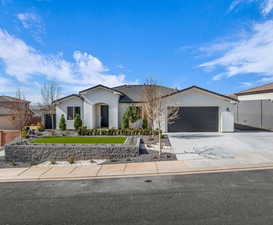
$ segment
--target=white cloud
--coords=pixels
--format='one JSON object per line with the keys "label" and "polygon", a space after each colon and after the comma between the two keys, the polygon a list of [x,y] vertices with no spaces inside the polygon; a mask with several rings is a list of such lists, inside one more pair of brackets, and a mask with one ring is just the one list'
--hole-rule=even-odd
{"label": "white cloud", "polygon": [[19,13],[18,15],[17,13],[17,18],[21,23],[24,28],[30,31],[35,40],[41,43],[42,43],[42,37],[45,32],[43,23],[40,16],[34,13]]}
{"label": "white cloud", "polygon": [[100,83],[109,86],[117,86],[126,83],[125,76],[124,74],[111,74],[99,59],[92,55],[84,52],[76,51],[73,54],[74,61],[68,61],[64,59],[61,53],[53,55],[45,55],[28,45],[23,41],[11,35],[5,31],[0,29],[0,61],[2,61],[4,66],[4,70],[6,74],[14,77],[19,81],[25,84],[36,79],[40,79],[41,75],[45,79],[58,81],[61,85],[90,86]]}
{"label": "white cloud", "polygon": [[273,0],[266,0],[263,5],[261,9],[262,10],[262,14],[265,15],[269,14],[273,9]]}
{"label": "white cloud", "polygon": [[8,79],[3,77],[0,77],[0,95],[6,95],[3,93],[7,93],[14,92],[15,90],[15,89],[11,80]]}
{"label": "white cloud", "polygon": [[255,86],[256,82],[241,82],[240,87],[243,88],[249,88]]}
{"label": "white cloud", "polygon": [[226,47],[221,56],[209,61],[202,64],[199,66],[209,70],[222,69],[223,72],[213,77],[214,80],[218,80],[224,77],[230,77],[241,74],[257,74],[261,75],[265,78],[273,78],[273,20],[260,24],[254,24],[252,29],[248,36],[239,40],[235,42],[230,43],[226,43],[225,46],[229,46],[228,48]]}
{"label": "white cloud", "polygon": [[20,13],[16,15],[18,16],[17,17],[21,22],[24,28],[29,29],[32,25],[32,23],[36,23],[39,22],[40,19],[35,14],[31,13]]}
{"label": "white cloud", "polygon": [[264,14],[262,15],[267,16],[273,9],[273,0],[234,0],[231,4],[229,10],[230,11],[234,10],[237,6],[243,3],[251,3],[256,2],[260,4],[260,10],[261,14]]}
{"label": "white cloud", "polygon": [[230,11],[234,10],[236,7],[242,3],[250,3],[258,0],[236,0],[232,1],[232,2],[229,8]]}

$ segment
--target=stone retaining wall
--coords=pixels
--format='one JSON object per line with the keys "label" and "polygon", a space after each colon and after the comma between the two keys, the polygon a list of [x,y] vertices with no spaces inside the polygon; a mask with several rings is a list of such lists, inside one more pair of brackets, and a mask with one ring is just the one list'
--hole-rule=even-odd
{"label": "stone retaining wall", "polygon": [[49,160],[67,160],[69,157],[74,156],[76,160],[103,159],[122,159],[130,157],[135,157],[139,155],[140,138],[136,137],[128,137],[125,144],[28,144],[27,142],[21,143],[15,143],[5,146],[5,156],[7,161],[28,162],[41,162]]}

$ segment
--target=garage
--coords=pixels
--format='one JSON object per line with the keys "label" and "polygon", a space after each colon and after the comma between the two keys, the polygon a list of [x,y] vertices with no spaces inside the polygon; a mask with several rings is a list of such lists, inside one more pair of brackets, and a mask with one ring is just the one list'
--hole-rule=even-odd
{"label": "garage", "polygon": [[168,124],[168,132],[218,132],[219,130],[219,108],[217,107],[178,107],[179,109],[179,115],[177,119],[173,121],[169,121]]}

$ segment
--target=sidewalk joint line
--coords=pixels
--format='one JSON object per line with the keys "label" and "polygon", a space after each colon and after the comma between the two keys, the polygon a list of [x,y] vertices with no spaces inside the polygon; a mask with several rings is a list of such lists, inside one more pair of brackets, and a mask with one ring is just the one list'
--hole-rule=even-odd
{"label": "sidewalk joint line", "polygon": [[96,173],[95,177],[98,177],[98,175],[103,166],[104,165],[99,165],[98,164],[99,168]]}
{"label": "sidewalk joint line", "polygon": [[18,172],[17,176],[21,176],[24,172],[28,171],[31,167],[29,167],[27,168],[19,173]]}
{"label": "sidewalk joint line", "polygon": [[127,169],[128,163],[126,163],[123,169],[124,174],[126,169]]}
{"label": "sidewalk joint line", "polygon": [[75,171],[79,166],[75,166],[68,174],[68,175]]}
{"label": "sidewalk joint line", "polygon": [[53,168],[54,167],[51,167],[48,169],[39,176],[38,179],[39,179],[45,174]]}

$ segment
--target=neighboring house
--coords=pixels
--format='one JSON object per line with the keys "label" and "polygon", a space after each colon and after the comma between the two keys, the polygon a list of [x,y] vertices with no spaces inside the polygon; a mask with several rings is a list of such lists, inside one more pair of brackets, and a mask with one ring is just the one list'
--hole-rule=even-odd
{"label": "neighboring house", "polygon": [[236,93],[233,95],[237,96],[237,97],[239,101],[254,100],[273,100],[273,83],[268,83],[270,84],[267,84],[253,88]]}
{"label": "neighboring house", "polygon": [[251,128],[257,128],[269,130],[273,130],[273,82],[268,84],[264,85],[253,88],[236,93],[232,95],[237,98],[240,102],[235,109],[235,123],[238,124],[247,126]]}
{"label": "neighboring house", "polygon": [[[227,96],[220,94],[195,86],[190,87],[182,90],[178,90],[162,86],[155,85],[162,98],[164,117],[161,122],[163,132],[193,132],[197,131],[224,132],[234,132],[234,110],[237,100]],[[81,115],[84,125],[88,128],[99,128],[103,127],[114,128],[120,128],[124,112],[132,105],[142,107],[144,100],[144,85],[124,85],[112,88],[101,85],[98,85],[82,91],[77,94],[70,95],[55,101],[56,109],[56,119],[58,124],[62,114],[65,116],[67,129],[74,129],[74,119],[77,114]],[[179,107],[182,115],[172,123],[168,123],[168,107]]]}
{"label": "neighboring house", "polygon": [[[49,106],[45,105],[31,105],[30,108],[31,110],[34,114],[34,116],[39,118],[40,122],[44,125],[45,129],[52,129],[52,116],[50,114]],[[54,127],[53,127],[55,130],[56,126],[56,115],[54,111],[53,118],[54,122],[53,123]]]}
{"label": "neighboring house", "polygon": [[8,96],[0,96],[0,130],[16,130],[18,129],[18,125],[17,121],[21,118],[18,118],[18,113],[17,108],[19,108],[18,105],[19,104],[25,105],[26,109],[27,107],[28,109],[30,102],[12,97]]}

